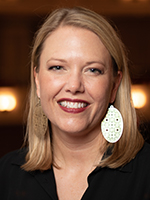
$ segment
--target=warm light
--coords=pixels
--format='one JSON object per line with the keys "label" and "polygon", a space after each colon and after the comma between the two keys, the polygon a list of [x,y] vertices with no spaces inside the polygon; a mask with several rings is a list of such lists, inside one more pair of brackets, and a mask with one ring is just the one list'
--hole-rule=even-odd
{"label": "warm light", "polygon": [[122,0],[123,2],[136,3],[141,3],[139,2],[144,3],[145,3],[149,1],[150,0]]}
{"label": "warm light", "polygon": [[141,89],[137,87],[137,88],[132,87],[132,95],[133,103],[136,109],[137,107],[138,109],[144,107],[146,103],[146,96],[145,92]]}
{"label": "warm light", "polygon": [[128,2],[148,2],[148,0],[123,0],[121,1]]}
{"label": "warm light", "polygon": [[0,94],[0,111],[12,111],[16,106],[16,98],[11,94],[9,94],[5,93],[7,94],[3,93],[5,94]]}

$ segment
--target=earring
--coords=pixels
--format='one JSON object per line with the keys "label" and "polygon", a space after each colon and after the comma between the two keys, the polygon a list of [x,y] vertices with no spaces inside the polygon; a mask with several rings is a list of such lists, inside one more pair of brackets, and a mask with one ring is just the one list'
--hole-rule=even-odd
{"label": "earring", "polygon": [[104,137],[108,142],[113,143],[117,142],[120,138],[122,136],[123,128],[123,121],[122,116],[118,109],[116,109],[112,104],[108,109],[108,111],[105,117],[101,123],[101,130]]}
{"label": "earring", "polygon": [[33,116],[33,124],[34,132],[38,138],[42,138],[44,137],[48,127],[48,120],[43,111],[41,105],[40,98],[37,104],[36,104]]}

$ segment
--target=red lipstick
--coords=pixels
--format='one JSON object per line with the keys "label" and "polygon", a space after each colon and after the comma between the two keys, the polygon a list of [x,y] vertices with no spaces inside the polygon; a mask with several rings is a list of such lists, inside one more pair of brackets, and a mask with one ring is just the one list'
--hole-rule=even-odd
{"label": "red lipstick", "polygon": [[74,113],[74,114],[82,112],[87,109],[87,108],[89,104],[90,103],[86,101],[81,99],[76,99],[62,98],[63,99],[59,99],[58,102],[59,105],[62,110],[69,113]]}

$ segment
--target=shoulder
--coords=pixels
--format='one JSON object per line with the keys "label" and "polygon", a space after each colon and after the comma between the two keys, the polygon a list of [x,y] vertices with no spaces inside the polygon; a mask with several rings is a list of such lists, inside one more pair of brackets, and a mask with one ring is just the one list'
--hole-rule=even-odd
{"label": "shoulder", "polygon": [[26,149],[19,149],[21,150],[16,150],[7,154],[0,159],[0,173],[6,171],[14,164],[19,165],[17,166],[21,166],[25,161]]}
{"label": "shoulder", "polygon": [[[0,199],[25,199],[29,200],[34,199],[52,199],[46,194],[49,194],[49,192],[52,197],[53,196],[53,192],[55,189],[55,182],[53,172],[52,170],[48,170],[43,172],[39,171],[28,172],[21,168],[25,161],[25,156],[27,152],[25,148],[20,150],[14,151],[10,153],[9,153],[0,159]],[[52,189],[52,192],[49,190]],[[46,191],[48,192],[43,192]]]}
{"label": "shoulder", "polygon": [[145,143],[142,148],[138,153],[135,159],[136,161],[137,159],[137,162],[141,165],[139,166],[147,167],[145,166],[149,167],[148,166],[150,167],[150,144],[146,143]]}
{"label": "shoulder", "polygon": [[[144,162],[145,158],[148,162],[149,159],[150,161],[150,144],[146,143],[145,142],[142,148],[138,153],[137,156],[138,158],[143,160]],[[148,159],[148,160],[147,160],[147,159]]]}
{"label": "shoulder", "polygon": [[137,175],[138,176],[142,175],[143,177],[144,173],[146,177],[148,175],[147,179],[149,177],[150,179],[150,144],[146,143],[144,143],[143,147],[141,149],[133,159],[128,163],[119,168],[119,171],[128,172],[132,172],[132,173]]}
{"label": "shoulder", "polygon": [[126,165],[125,168],[130,166],[132,172],[135,176],[139,178],[140,177],[141,182],[143,178],[143,184],[145,181],[145,185],[148,180],[149,185],[150,183],[150,154],[150,144],[146,143],[145,142],[141,150],[137,153],[136,157],[132,160],[131,161],[131,162]]}
{"label": "shoulder", "polygon": [[[22,148],[21,150],[17,150],[9,153],[4,156],[0,159],[0,189],[1,187],[0,194],[0,198],[4,195],[3,192],[6,193],[6,188],[8,189],[14,187],[17,182],[22,179],[25,175],[25,171],[21,169],[21,165],[24,163],[25,159],[25,152]],[[5,199],[7,198],[2,198]]]}

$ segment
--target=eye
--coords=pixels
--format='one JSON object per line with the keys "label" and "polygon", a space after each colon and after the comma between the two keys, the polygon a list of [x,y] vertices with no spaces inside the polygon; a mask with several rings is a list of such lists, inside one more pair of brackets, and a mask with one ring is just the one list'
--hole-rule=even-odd
{"label": "eye", "polygon": [[95,68],[90,68],[89,71],[95,74],[103,74],[102,70]]}
{"label": "eye", "polygon": [[49,70],[52,70],[57,71],[62,69],[63,67],[58,65],[57,66],[53,66],[49,67]]}

